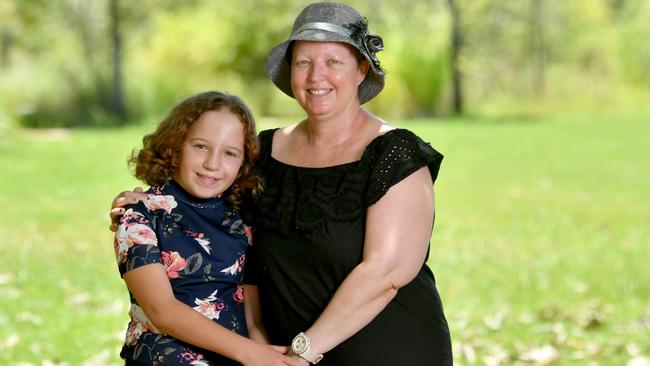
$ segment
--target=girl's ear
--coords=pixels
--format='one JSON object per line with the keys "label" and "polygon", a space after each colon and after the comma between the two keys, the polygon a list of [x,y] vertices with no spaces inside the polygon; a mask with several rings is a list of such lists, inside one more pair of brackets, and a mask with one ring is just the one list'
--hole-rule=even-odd
{"label": "girl's ear", "polygon": [[173,150],[172,148],[168,148],[167,151],[167,156],[171,156],[171,164],[172,168],[176,168],[179,166],[180,162],[180,154],[181,154],[180,150]]}

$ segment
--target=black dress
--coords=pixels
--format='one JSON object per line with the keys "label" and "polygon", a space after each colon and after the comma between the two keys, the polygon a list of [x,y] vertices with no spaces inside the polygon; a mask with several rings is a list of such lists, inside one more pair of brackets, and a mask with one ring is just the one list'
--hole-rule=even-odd
{"label": "black dress", "polygon": [[[295,335],[311,326],[324,309],[343,280],[361,262],[364,243],[366,209],[375,203],[394,185],[423,166],[428,166],[434,182],[443,156],[408,130],[396,129],[377,137],[367,146],[361,159],[355,162],[323,168],[307,168],[288,165],[274,159],[271,154],[274,129],[260,132],[261,151],[257,166],[258,171],[264,180],[264,190],[256,201],[256,226],[245,281],[257,284],[260,294],[263,321],[273,344],[288,345]],[[450,335],[432,272],[424,264],[415,279],[399,290],[396,296],[378,316],[356,334],[327,353],[319,365],[353,366],[378,365],[452,365]]]}

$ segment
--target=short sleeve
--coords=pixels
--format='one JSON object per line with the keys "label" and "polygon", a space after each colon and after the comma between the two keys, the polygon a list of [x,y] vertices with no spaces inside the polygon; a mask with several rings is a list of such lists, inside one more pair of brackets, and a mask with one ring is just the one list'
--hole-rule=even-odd
{"label": "short sleeve", "polygon": [[365,200],[367,206],[374,204],[394,185],[424,166],[428,166],[433,182],[436,181],[443,155],[410,131],[403,129],[397,129],[388,132],[375,141],[368,147],[366,159],[370,165],[371,175]]}
{"label": "short sleeve", "polygon": [[114,247],[120,275],[123,276],[127,272],[136,268],[149,264],[162,262],[155,229],[150,219],[148,211],[142,203],[139,204],[126,207],[126,212],[121,218],[119,227],[115,235],[114,243]]}

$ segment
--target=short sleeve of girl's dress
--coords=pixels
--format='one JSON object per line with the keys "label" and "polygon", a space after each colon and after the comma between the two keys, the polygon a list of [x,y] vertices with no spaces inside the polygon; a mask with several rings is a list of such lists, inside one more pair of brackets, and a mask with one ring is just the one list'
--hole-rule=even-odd
{"label": "short sleeve of girl's dress", "polygon": [[120,275],[123,277],[125,273],[136,268],[149,264],[162,262],[155,229],[150,218],[150,212],[145,208],[144,204],[139,204],[126,207],[126,212],[121,218],[119,227],[115,235],[114,243],[114,247]]}
{"label": "short sleeve of girl's dress", "polygon": [[419,137],[410,131],[403,129],[394,129],[379,137],[369,145],[363,158],[366,166],[370,171],[370,178],[368,184],[368,188],[365,198],[366,207],[375,203],[394,185],[424,166],[428,166],[433,182],[436,181],[443,156]]}

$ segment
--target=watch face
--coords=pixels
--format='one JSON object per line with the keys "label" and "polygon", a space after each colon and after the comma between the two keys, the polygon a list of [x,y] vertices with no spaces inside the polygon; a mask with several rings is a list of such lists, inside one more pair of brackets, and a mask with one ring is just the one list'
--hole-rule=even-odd
{"label": "watch face", "polygon": [[292,342],[292,349],[295,353],[299,354],[303,353],[306,349],[307,348],[307,344],[306,337],[302,335],[297,335]]}

